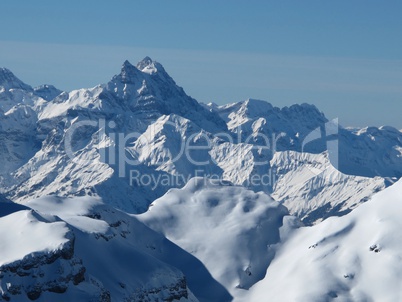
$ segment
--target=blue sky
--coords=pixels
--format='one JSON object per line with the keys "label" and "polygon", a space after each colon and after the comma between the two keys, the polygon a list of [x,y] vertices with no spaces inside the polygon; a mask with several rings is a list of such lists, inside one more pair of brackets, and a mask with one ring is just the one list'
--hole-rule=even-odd
{"label": "blue sky", "polygon": [[266,100],[279,107],[302,102],[313,103],[329,117],[338,117],[344,126],[389,125],[402,128],[402,13],[402,1],[372,1],[368,0],[310,1],[176,1],[127,1],[71,1],[65,2],[4,0],[1,7],[0,66],[9,68],[24,81],[32,85],[50,83],[66,90],[93,86],[107,81],[118,72],[123,61],[127,59],[134,63],[147,55],[162,63],[178,84],[199,101],[222,103],[238,101],[251,97]]}

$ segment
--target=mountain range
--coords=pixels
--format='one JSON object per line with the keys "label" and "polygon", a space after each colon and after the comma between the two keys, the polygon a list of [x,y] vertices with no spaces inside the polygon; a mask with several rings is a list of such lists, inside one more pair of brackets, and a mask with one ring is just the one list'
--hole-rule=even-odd
{"label": "mountain range", "polygon": [[[398,234],[387,236],[398,229],[399,179],[402,175],[402,132],[389,126],[356,129],[343,127],[335,120],[330,121],[314,105],[300,104],[279,108],[264,101],[252,99],[225,105],[199,103],[176,84],[161,64],[147,57],[134,66],[125,60],[120,72],[107,83],[91,88],[66,92],[48,84],[33,88],[19,79],[8,69],[0,68],[0,232],[0,299],[7,301],[45,301],[62,299],[81,301],[261,301],[262,297],[275,301],[389,301],[398,301],[399,272],[391,267],[399,263]],[[380,285],[373,287],[376,281],[370,261],[379,266]]]}

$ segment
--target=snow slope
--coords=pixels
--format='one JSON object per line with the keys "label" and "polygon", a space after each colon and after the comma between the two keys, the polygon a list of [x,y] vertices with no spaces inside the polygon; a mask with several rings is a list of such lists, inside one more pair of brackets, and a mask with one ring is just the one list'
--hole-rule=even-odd
{"label": "snow slope", "polygon": [[173,114],[161,117],[149,126],[145,132],[141,134],[132,147],[128,148],[139,162],[155,167],[157,170],[166,172],[173,175],[183,175],[187,178],[195,175],[195,171],[203,172],[202,175],[207,174],[221,174],[221,169],[213,162],[209,153],[212,147],[210,144],[215,142],[214,136],[210,133],[202,129],[190,120]]}
{"label": "snow slope", "polygon": [[[33,209],[17,209],[0,218],[0,235],[2,239],[0,246],[0,293],[5,300],[16,301],[36,300],[41,301],[59,301],[60,299],[69,301],[228,301],[232,298],[223,287],[212,278],[201,262],[147,227],[135,218],[106,205],[96,198],[85,197],[71,198],[44,197],[27,203]],[[197,299],[188,287],[193,287]]]}
{"label": "snow slope", "polygon": [[85,197],[67,198],[45,197],[26,203],[29,208],[6,201],[0,201],[0,292],[3,298],[13,301],[43,301],[64,299],[78,301],[106,301],[174,299],[182,301],[231,301],[231,296],[237,301],[399,301],[401,297],[401,242],[399,213],[402,209],[402,181],[378,193],[370,200],[343,217],[333,217],[311,227],[302,227],[298,220],[288,214],[287,210],[264,193],[255,193],[242,187],[195,178],[182,189],[173,189],[153,203],[149,211],[140,215],[129,215],[102,203],[99,198]]}
{"label": "snow slope", "polygon": [[339,218],[333,217],[313,227],[303,227],[293,233],[288,241],[281,246],[275,258],[267,270],[266,277],[252,288],[249,296],[240,301],[309,301],[380,301],[389,302],[402,300],[402,235],[400,231],[402,227],[400,216],[402,212],[402,182],[400,181],[394,185],[377,194],[369,201],[345,216]]}
{"label": "snow slope", "polygon": [[149,211],[138,216],[140,220],[202,261],[215,279],[225,286],[233,296],[250,287],[264,277],[266,269],[274,257],[275,253],[275,246],[297,222],[294,218],[286,220],[285,226],[283,226],[284,217],[288,214],[286,208],[280,205],[264,193],[255,193],[242,187],[218,184],[210,180],[199,178],[194,178],[182,189],[172,189],[166,195],[152,203]]}
{"label": "snow slope", "polygon": [[291,214],[297,216],[306,224],[310,224],[318,222],[331,216],[340,216],[345,214],[365,202],[375,193],[384,189],[387,185],[384,179],[380,177],[370,178],[343,174],[331,165],[327,152],[321,154],[301,153],[293,151],[276,152],[270,163],[272,168],[275,172],[275,180],[271,194],[274,199],[279,201],[288,208]]}

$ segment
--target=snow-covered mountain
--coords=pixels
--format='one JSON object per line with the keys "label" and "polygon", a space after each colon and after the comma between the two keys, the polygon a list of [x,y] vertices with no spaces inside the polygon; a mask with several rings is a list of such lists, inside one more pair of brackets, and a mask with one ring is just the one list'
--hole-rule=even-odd
{"label": "snow-covered mountain", "polygon": [[366,177],[343,174],[332,166],[328,157],[328,153],[315,154],[307,153],[301,153],[293,151],[284,151],[276,153],[271,161],[271,167],[275,172],[274,174],[276,178],[273,186],[272,197],[276,200],[280,200],[289,210],[291,214],[297,216],[306,224],[312,224],[332,216],[340,216],[349,212],[369,199],[372,194],[382,190],[388,185],[383,178],[379,177],[370,178]]}
{"label": "snow-covered mountain", "polygon": [[165,301],[228,301],[232,298],[219,283],[215,281],[199,260],[148,228],[134,217],[103,204],[99,199],[88,197],[69,198],[45,197],[27,203],[27,207],[12,203],[2,206],[0,221],[0,233],[2,239],[0,245],[0,291],[2,299],[7,301],[54,300],[83,301],[157,301],[161,299]]}
{"label": "snow-covered mountain", "polygon": [[[343,128],[336,129],[335,138],[339,143],[338,169],[351,176],[343,175],[344,181],[338,181],[335,187],[329,177],[320,178],[319,185],[299,183],[295,191],[307,190],[308,194],[285,195],[281,183],[290,179],[297,180],[293,173],[299,174],[299,170],[284,168],[288,163],[287,157],[274,154],[280,151],[310,152],[311,161],[321,162],[326,148],[326,138],[321,136],[310,138],[310,134],[327,127],[328,121],[316,107],[306,104],[277,108],[263,101],[253,100],[223,106],[198,104],[179,87],[160,64],[147,57],[135,66],[126,61],[118,74],[107,83],[93,88],[64,92],[50,85],[44,85],[34,89],[17,78],[7,69],[1,69],[0,107],[4,113],[0,113],[0,130],[2,149],[0,180],[0,191],[12,201],[23,202],[45,195],[74,196],[89,195],[98,196],[115,207],[134,213],[144,212],[150,203],[163,195],[169,188],[184,186],[190,177],[211,175],[254,190],[268,192],[279,201],[286,202],[292,213],[310,223],[327,216],[345,213],[391,182],[373,178],[377,175],[386,177],[399,176],[402,169],[399,151],[402,147],[400,132],[390,127],[364,129],[354,132]],[[359,182],[367,188],[356,194],[345,189],[354,181],[355,175],[369,177]],[[130,178],[130,173],[152,175],[150,187],[141,186]],[[155,184],[155,179],[172,179],[179,174],[182,180]],[[254,177],[263,175],[271,177],[269,182],[253,182]],[[341,200],[334,201],[333,194],[341,195]],[[330,170],[330,163],[319,165]],[[277,169],[283,171],[276,176]],[[287,177],[282,176],[286,169]]]}
{"label": "snow-covered mountain", "polygon": [[46,85],[41,85],[37,87],[34,88],[34,94],[38,96],[47,101],[51,101],[52,100],[64,92],[51,85],[44,84]]}
{"label": "snow-covered mountain", "polygon": [[[373,234],[397,233],[398,192],[402,190],[399,182],[388,189],[402,174],[402,133],[391,127],[349,129],[329,120],[313,105],[304,104],[278,108],[266,102],[252,99],[228,105],[200,104],[175,83],[161,64],[147,57],[134,66],[126,60],[119,72],[108,83],[64,93],[50,84],[33,88],[20,80],[8,69],[0,68],[0,235],[0,299],[14,301],[47,300],[102,301],[229,301],[261,301],[268,287],[271,300],[328,301],[336,296],[346,301],[379,301],[383,286],[371,290],[372,272],[367,263],[371,261],[358,244]],[[392,246],[390,258],[377,262],[388,269],[398,261],[396,234],[383,241],[374,236],[371,255],[382,255],[386,243]],[[328,275],[328,281],[309,292],[307,281],[318,282]],[[377,211],[385,222],[373,230]],[[394,200],[387,211],[380,207],[388,197]],[[399,301],[395,290],[384,300]],[[287,293],[284,278],[295,284]],[[394,269],[392,276],[399,283],[398,271]],[[314,270],[312,277],[303,279],[310,269]]]}
{"label": "snow-covered mountain", "polygon": [[[0,94],[1,108],[5,111],[1,128],[8,132],[20,129],[21,135],[17,138],[13,135],[6,136],[4,149],[6,149],[4,177],[1,182],[2,192],[14,201],[23,202],[36,197],[52,194],[65,196],[95,194],[105,197],[114,196],[113,205],[131,212],[143,212],[154,199],[163,195],[167,187],[154,192],[141,192],[142,188],[132,187],[127,177],[122,177],[117,170],[122,170],[120,163],[110,164],[111,160],[106,163],[99,152],[107,153],[109,149],[114,148],[118,151],[117,142],[107,135],[101,137],[100,132],[122,133],[126,136],[135,133],[143,133],[155,119],[167,114],[177,114],[191,119],[195,125],[213,132],[226,131],[226,125],[217,114],[211,113],[186,94],[168,75],[160,64],[146,58],[135,67],[127,61],[123,64],[120,74],[115,76],[109,83],[92,88],[60,93],[57,89],[47,86],[47,93],[52,96],[58,94],[54,99],[48,101],[41,97],[29,86],[24,84],[5,69],[2,84],[4,88]],[[79,127],[71,139],[73,147],[70,154],[65,150],[66,140],[80,122],[94,122],[96,126]],[[138,167],[142,172],[157,173],[146,167]],[[105,126],[100,125],[100,120],[105,120]],[[20,120],[25,128],[21,129]],[[115,127],[108,127],[112,122]],[[70,159],[75,156],[75,161]]]}
{"label": "snow-covered mountain", "polygon": [[339,142],[339,169],[346,174],[366,176],[372,177],[377,176],[390,177],[396,179],[402,177],[402,166],[401,161],[402,153],[401,145],[402,139],[400,131],[392,127],[386,126],[380,127],[367,127],[355,130],[354,129],[348,130],[344,129],[340,131]]}
{"label": "snow-covered mountain", "polygon": [[[400,182],[378,194],[371,200],[345,216],[330,218],[313,227],[302,227],[295,217],[287,216],[287,210],[263,193],[255,193],[238,186],[222,185],[203,179],[192,179],[183,190],[170,190],[165,197],[154,203],[148,212],[136,217],[124,213],[104,204],[97,198],[86,197],[70,198],[46,197],[28,202],[26,206],[5,202],[0,205],[0,228],[1,236],[0,289],[3,301],[41,301],[65,299],[79,301],[157,301],[162,298],[168,301],[230,301],[258,301],[265,299],[277,301],[320,301],[338,298],[347,301],[398,301],[400,297],[399,246],[399,217],[402,189]],[[175,242],[178,246],[167,240],[164,236]],[[144,223],[157,231],[151,231]]]}
{"label": "snow-covered mountain", "polygon": [[[228,124],[228,129],[242,140],[249,138],[251,142],[261,145],[267,145],[266,138],[270,139],[275,138],[276,146],[276,151],[291,150],[301,151],[301,147],[303,140],[307,135],[318,127],[322,126],[329,120],[315,106],[307,104],[295,105],[288,107],[281,108],[275,107],[264,101],[252,99],[245,100],[247,101],[222,106],[218,106],[211,103],[205,106],[210,109],[210,111],[218,113]],[[285,135],[280,136],[281,132]]]}
{"label": "snow-covered mountain", "polygon": [[1,91],[2,93],[7,92],[11,90],[18,89],[28,91],[33,91],[32,87],[24,83],[15,76],[11,71],[6,68],[0,68],[0,81]]}
{"label": "snow-covered mountain", "polygon": [[375,195],[370,201],[343,217],[332,217],[321,223],[312,227],[303,227],[294,232],[288,241],[280,247],[263,280],[250,290],[249,295],[239,301],[311,301],[400,301],[402,297],[401,287],[402,281],[401,277],[402,271],[401,261],[402,241],[401,227],[402,197],[402,181]]}
{"label": "snow-covered mountain", "polygon": [[[226,121],[231,132],[242,137],[252,137],[255,144],[266,144],[265,137],[271,138],[272,134],[276,139],[276,151],[287,151],[285,150],[313,153],[320,153],[327,150],[327,141],[336,140],[339,151],[337,167],[340,171],[346,174],[363,176],[402,177],[401,156],[402,133],[393,127],[385,126],[379,128],[375,127],[368,127],[360,129],[349,129],[341,127],[330,133],[326,133],[326,126],[334,126],[335,124],[327,119],[315,106],[307,104],[296,104],[289,107],[277,108],[266,102],[252,99],[242,102],[219,106],[213,103],[204,106],[213,112],[217,113]],[[309,136],[317,129],[317,134],[312,140]],[[280,132],[285,135],[279,137]]]}
{"label": "snow-covered mountain", "polygon": [[161,198],[152,203],[149,211],[139,216],[140,220],[153,229],[157,231],[202,261],[215,279],[223,285],[235,296],[237,291],[247,289],[264,277],[266,269],[274,257],[275,251],[273,246],[281,241],[286,234],[279,234],[288,232],[297,222],[294,218],[287,218],[284,226],[284,217],[288,215],[287,209],[271,199],[268,195],[262,193],[255,193],[242,187],[234,186],[223,186],[202,178],[194,178],[182,189],[173,189]]}

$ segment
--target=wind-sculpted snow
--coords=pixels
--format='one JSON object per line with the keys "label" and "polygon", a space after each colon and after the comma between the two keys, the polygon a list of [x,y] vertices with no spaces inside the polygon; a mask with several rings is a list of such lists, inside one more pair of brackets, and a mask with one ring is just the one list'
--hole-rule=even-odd
{"label": "wind-sculpted snow", "polygon": [[401,284],[402,267],[401,265],[402,235],[400,231],[402,227],[401,215],[402,211],[402,183],[398,182],[394,185],[375,195],[372,199],[349,214],[340,218],[334,217],[330,218],[316,226],[301,228],[293,233],[290,238],[278,251],[267,271],[265,279],[252,288],[250,294],[240,301],[254,302],[261,301],[298,301],[302,302],[331,301],[402,301]]}
{"label": "wind-sculpted snow", "polygon": [[288,215],[286,208],[280,205],[264,193],[256,193],[241,187],[228,185],[222,186],[202,178],[194,178],[182,189],[172,189],[166,195],[152,203],[149,211],[139,216],[140,220],[201,260],[214,277],[221,283],[235,296],[238,292],[249,288],[264,277],[266,269],[275,255],[275,245],[282,240],[280,232],[291,227],[291,220],[287,220],[286,225],[283,226],[284,215]]}
{"label": "wind-sculpted snow", "polygon": [[11,263],[35,252],[56,250],[69,240],[65,238],[68,230],[64,222],[56,222],[49,224],[42,222],[35,214],[28,210],[19,209],[11,204],[2,204],[1,207],[10,208],[17,213],[15,213],[3,216],[0,221],[1,239],[0,247],[1,253],[0,266],[6,265]]}

